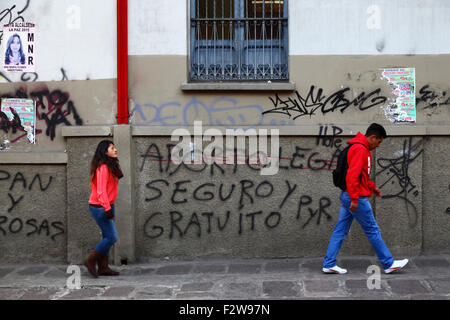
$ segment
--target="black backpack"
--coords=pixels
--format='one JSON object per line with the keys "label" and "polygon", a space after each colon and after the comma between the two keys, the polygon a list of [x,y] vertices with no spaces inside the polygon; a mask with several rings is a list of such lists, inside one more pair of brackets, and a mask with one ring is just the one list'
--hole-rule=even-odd
{"label": "black backpack", "polygon": [[[335,186],[339,188],[343,191],[346,191],[346,173],[347,175],[348,166],[347,157],[348,151],[352,145],[357,144],[365,145],[361,143],[352,143],[347,146],[338,156],[337,165],[335,169],[332,173],[333,177],[333,182]],[[360,176],[360,182],[362,177],[362,176],[362,172]]]}

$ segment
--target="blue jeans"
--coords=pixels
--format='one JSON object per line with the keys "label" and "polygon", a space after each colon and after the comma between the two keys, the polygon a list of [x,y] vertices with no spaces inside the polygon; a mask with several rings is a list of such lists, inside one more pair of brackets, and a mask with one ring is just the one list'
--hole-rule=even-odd
{"label": "blue jeans", "polygon": [[330,268],[336,266],[336,257],[340,249],[344,239],[348,233],[354,218],[358,221],[374,249],[377,256],[384,269],[388,269],[392,265],[394,260],[389,250],[385,244],[381,236],[380,230],[374,217],[370,203],[367,197],[360,197],[358,203],[358,209],[354,212],[350,211],[351,200],[347,192],[342,192],[340,197],[341,205],[338,221],[332,234],[323,264],[323,268]]}
{"label": "blue jeans", "polygon": [[[95,207],[89,204],[89,209],[92,216],[100,228],[102,232],[102,240],[98,244],[95,249],[98,252],[105,256],[109,256],[109,252],[111,247],[118,239],[116,226],[115,225],[115,220],[111,220],[106,217],[106,210],[102,207]],[[114,205],[111,205],[112,212],[115,215]]]}

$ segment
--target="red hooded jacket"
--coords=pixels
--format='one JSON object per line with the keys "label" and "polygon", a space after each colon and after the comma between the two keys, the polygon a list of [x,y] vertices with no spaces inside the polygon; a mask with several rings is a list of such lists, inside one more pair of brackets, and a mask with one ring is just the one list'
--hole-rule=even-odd
{"label": "red hooded jacket", "polygon": [[118,193],[118,179],[114,175],[110,173],[108,168],[106,164],[102,164],[99,168],[97,168],[95,176],[93,180],[90,184],[91,190],[91,194],[89,200],[89,204],[100,205],[107,211],[111,209],[111,205],[116,201]]}
{"label": "red hooded jacket", "polygon": [[373,191],[376,187],[375,183],[369,179],[372,166],[372,159],[367,138],[362,134],[359,131],[356,136],[347,143],[357,143],[350,147],[347,155],[348,169],[346,177],[347,191],[352,201],[357,203],[359,196],[366,197],[372,196]]}

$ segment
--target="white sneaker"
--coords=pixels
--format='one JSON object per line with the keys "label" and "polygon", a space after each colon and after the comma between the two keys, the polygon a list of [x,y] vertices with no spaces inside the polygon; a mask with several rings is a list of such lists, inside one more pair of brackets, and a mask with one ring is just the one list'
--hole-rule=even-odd
{"label": "white sneaker", "polygon": [[390,273],[394,271],[399,270],[405,266],[408,262],[410,260],[406,259],[402,259],[404,260],[395,260],[390,268],[384,270],[385,273]]}
{"label": "white sneaker", "polygon": [[343,274],[347,273],[347,270],[339,267],[336,264],[336,266],[329,268],[324,268],[321,270],[325,273],[328,273]]}

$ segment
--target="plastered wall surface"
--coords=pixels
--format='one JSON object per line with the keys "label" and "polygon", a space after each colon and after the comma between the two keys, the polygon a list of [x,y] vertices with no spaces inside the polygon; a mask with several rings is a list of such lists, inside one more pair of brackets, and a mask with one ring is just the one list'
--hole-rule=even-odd
{"label": "plastered wall surface", "polygon": [[[412,255],[428,252],[447,252],[449,247],[448,227],[448,173],[445,169],[449,114],[448,92],[450,83],[445,67],[448,63],[448,55],[424,56],[291,56],[292,79],[297,89],[291,92],[264,91],[197,92],[183,91],[179,87],[186,79],[186,57],[166,56],[130,57],[130,101],[131,123],[134,131],[132,159],[135,191],[130,197],[136,209],[117,214],[131,215],[133,229],[125,226],[124,230],[135,230],[135,260],[170,258],[175,259],[206,259],[216,257],[272,257],[322,256],[335,223],[339,206],[337,189],[331,185],[330,171],[310,169],[321,165],[320,159],[330,161],[337,148],[316,144],[320,135],[341,136],[343,141],[375,120],[395,133],[374,154],[374,180],[381,185],[386,197],[373,202],[375,214],[391,251],[397,255]],[[8,152],[40,150],[45,153],[54,150],[67,156],[67,200],[64,207],[67,212],[67,245],[60,248],[58,257],[73,263],[81,263],[83,258],[98,242],[100,234],[89,213],[86,202],[89,196],[88,163],[103,132],[94,127],[114,124],[114,80],[91,80],[86,81],[46,83],[50,91],[70,92],[79,116],[87,123],[77,127],[73,112],[65,116],[76,130],[92,130],[88,135],[63,136],[63,128],[71,127],[60,122],[53,141],[44,133],[48,122],[41,121],[37,145],[33,147],[20,139]],[[191,126],[195,120],[202,120],[204,124],[227,128],[258,128],[268,126],[290,131],[281,138],[283,165],[290,169],[280,171],[276,176],[264,178],[244,164],[234,172],[228,165],[223,172],[217,167],[204,169],[199,173],[180,167],[174,174],[175,166],[168,168],[167,147],[172,129]],[[391,88],[378,74],[380,68],[393,66],[416,67],[417,123],[393,123],[384,112],[392,97]],[[373,254],[373,250],[356,222],[342,248],[342,254]],[[40,246],[42,254],[37,257],[29,256],[25,248],[19,255],[22,260],[38,261],[53,259],[53,253],[47,251],[47,240],[37,239],[32,245]],[[17,261],[10,254],[17,242],[7,234],[3,262]],[[18,91],[19,84],[5,84],[6,92]],[[148,157],[148,148],[153,145],[150,151],[155,157],[156,145],[163,159]],[[235,184],[230,199],[222,201],[219,194],[221,184],[224,199]],[[10,184],[3,180],[3,195],[8,196]],[[295,190],[279,208],[289,190],[296,185]],[[0,133],[17,137],[22,133],[9,131]],[[11,222],[7,207],[0,213]],[[24,84],[31,93],[38,84]],[[26,218],[23,229],[28,233],[35,229],[26,225]],[[28,173],[28,165],[16,165],[24,171]],[[194,198],[194,191],[204,183],[211,183],[198,190]],[[104,97],[99,105],[94,102],[100,95]],[[210,197],[208,191],[214,194],[214,199],[198,200]],[[31,210],[35,204],[22,204]],[[19,228],[19,222],[14,222],[12,229]],[[1,226],[9,233],[7,222]],[[304,169],[291,169],[299,164]],[[171,199],[178,184],[179,191]]]}
{"label": "plastered wall surface", "polygon": [[[369,0],[289,0],[289,55],[323,55],[350,54],[354,55],[415,54],[444,54],[450,52],[449,35],[441,31],[449,28],[448,16],[450,11],[450,3],[445,0],[382,0],[374,2]],[[186,55],[189,51],[186,41],[188,33],[187,28],[189,24],[187,13],[190,7],[190,0],[129,0],[130,40],[129,55]]]}
{"label": "plastered wall surface", "polygon": [[[130,57],[130,108],[134,151],[129,154],[135,175],[133,193],[129,195],[135,208],[121,214],[131,215],[132,227],[125,226],[124,230],[135,230],[135,260],[170,258],[175,259],[206,259],[216,257],[271,257],[322,256],[335,223],[339,207],[338,190],[331,185],[330,170],[313,170],[323,164],[320,160],[331,161],[338,147],[318,139],[321,135],[334,136],[344,141],[372,122],[379,122],[394,133],[374,154],[374,179],[382,188],[386,198],[373,201],[374,211],[390,250],[396,255],[412,255],[429,252],[446,252],[449,247],[448,227],[448,173],[445,168],[449,114],[448,92],[450,83],[445,67],[448,63],[448,55],[424,56],[291,56],[292,80],[297,88],[292,92],[256,91],[181,91],[180,86],[186,79],[186,57],[166,56]],[[67,155],[67,192],[67,244],[60,252],[70,263],[81,263],[83,258],[98,242],[100,235],[88,212],[87,201],[89,195],[88,166],[96,145],[103,137],[104,131],[95,129],[97,125],[107,127],[114,123],[114,80],[85,81],[48,83],[49,91],[70,92],[79,115],[87,123],[77,127],[73,112],[65,116],[76,130],[90,130],[89,134],[63,135],[63,128],[71,127],[60,122],[53,142],[44,130],[47,123],[43,120],[37,146],[32,146],[20,139],[9,151],[30,151],[37,147],[45,153],[51,149]],[[259,128],[270,126],[289,131],[281,135],[282,164],[290,169],[282,170],[275,176],[264,178],[244,164],[234,172],[232,167],[226,166],[223,173],[218,167],[207,168],[198,173],[182,166],[172,174],[176,167],[168,161],[167,147],[172,130],[181,127],[190,127],[195,120],[202,120],[204,125],[226,128]],[[385,111],[392,98],[392,88],[379,77],[379,68],[396,66],[416,67],[417,123],[393,123]],[[355,223],[342,249],[342,254],[374,254],[359,225]],[[19,84],[5,84],[8,92],[18,91]],[[233,183],[235,189],[228,200],[220,200],[220,185],[223,199],[230,193]],[[41,84],[24,84],[31,93]],[[13,248],[15,244],[5,236],[4,246]],[[279,208],[289,190],[296,185],[295,190]],[[27,253],[26,249],[20,259],[35,261]],[[3,183],[4,195],[8,195],[10,185]],[[105,97],[99,105],[94,103],[100,94]],[[5,253],[4,263],[15,260]],[[49,260],[52,255],[45,253],[39,259]],[[200,200],[195,198],[210,198],[209,191],[215,195],[213,199]],[[38,239],[33,245],[47,246]],[[2,216],[8,216],[8,208],[3,209]],[[206,183],[212,183],[204,186],[193,195],[196,189]],[[187,191],[177,191],[172,199],[176,187]],[[157,159],[157,146],[162,158]],[[304,169],[291,169],[300,164]],[[14,134],[3,130],[1,134]],[[44,95],[44,105],[49,99]]]}
{"label": "plastered wall surface", "polygon": [[116,11],[115,2],[103,0],[93,2],[88,0],[66,1],[4,0],[0,5],[0,43],[2,51],[8,39],[3,39],[3,25],[15,22],[31,22],[36,24],[35,72],[18,73],[6,72],[0,63],[0,97],[5,98],[27,98],[36,100],[36,144],[30,145],[19,125],[0,119],[0,145],[7,139],[10,143],[10,149],[1,152],[28,152],[36,153],[47,152],[64,152],[66,144],[61,134],[61,126],[89,126],[97,124],[115,124],[117,111],[116,101]]}
{"label": "plastered wall surface", "polygon": [[[317,139],[309,137],[284,137],[281,141],[280,172],[273,176],[262,176],[258,165],[245,164],[227,165],[194,165],[175,164],[169,158],[168,150],[175,144],[166,138],[153,139],[143,138],[134,139],[136,153],[137,239],[138,256],[144,257],[217,258],[245,257],[288,257],[321,255],[326,249],[328,237],[338,216],[339,192],[330,184],[331,172],[328,164],[334,163],[335,148],[318,145]],[[357,229],[347,248],[355,252],[368,252],[365,243],[358,243]],[[237,158],[249,156],[245,151],[237,150]]]}
{"label": "plastered wall surface", "polygon": [[450,173],[450,164],[448,160],[449,151],[448,137],[433,137],[424,139],[423,146],[423,181],[424,193],[422,206],[423,214],[423,249],[425,252],[432,251],[436,252],[441,251],[446,252],[449,246],[450,216]]}
{"label": "plastered wall surface", "polygon": [[383,228],[383,236],[388,241],[390,250],[394,253],[413,254],[420,251],[422,246],[423,228],[422,218],[423,214],[422,204],[425,190],[433,189],[432,185],[423,184],[423,164],[424,142],[423,137],[408,136],[410,137],[398,137],[391,139],[386,139],[377,150],[376,173],[375,181],[383,192],[383,199],[376,202],[377,221]]}
{"label": "plastered wall surface", "polygon": [[[0,264],[28,262],[65,261],[79,264],[100,239],[100,232],[88,212],[89,184],[89,164],[98,141],[107,138],[121,144],[119,156],[133,180],[121,180],[118,202],[121,206],[118,222],[122,235],[113,251],[115,263],[128,258],[130,262],[165,258],[186,259],[323,256],[338,214],[340,192],[330,183],[332,166],[345,141],[372,122],[384,124],[391,136],[374,153],[373,178],[383,191],[383,199],[372,199],[374,212],[386,242],[394,255],[449,252],[450,244],[450,185],[448,159],[450,144],[450,60],[448,44],[448,1],[381,1],[374,6],[366,1],[289,1],[290,62],[290,81],[295,90],[229,91],[181,90],[188,79],[187,2],[129,0],[129,79],[130,143],[112,129],[116,123],[115,6],[111,1],[6,1],[0,5],[0,19],[4,24],[20,18],[38,24],[37,73],[0,74],[0,96],[5,97],[35,98],[38,106],[36,145],[29,144],[20,127],[0,119],[0,144],[8,138],[11,149],[0,151]],[[251,129],[270,127],[280,129],[280,171],[275,176],[261,176],[256,167],[247,165],[178,166],[168,159],[171,132],[178,127],[191,128],[195,120],[201,120],[204,126]],[[381,78],[380,68],[409,67],[416,69],[416,101],[417,121],[413,123],[394,123],[387,112],[394,97],[391,86]],[[343,245],[342,254],[373,254],[372,248],[356,222]],[[411,17],[411,22],[395,18],[392,12]]]}
{"label": "plastered wall surface", "polygon": [[88,81],[29,82],[0,84],[0,96],[11,98],[30,98],[36,100],[36,144],[30,144],[23,129],[18,125],[8,121],[4,118],[0,118],[0,143],[7,139],[10,143],[10,149],[2,151],[3,153],[26,152],[36,153],[47,152],[63,152],[66,148],[66,142],[61,134],[62,126],[90,126],[98,124],[114,124],[116,120],[116,80],[90,80]]}
{"label": "plastered wall surface", "polygon": [[[273,257],[322,256],[325,251],[339,211],[339,190],[332,185],[330,169],[335,165],[333,155],[336,150],[329,138],[297,137],[285,137],[281,140],[280,171],[276,176],[260,176],[258,166],[244,165],[177,165],[168,160],[168,145],[174,143],[165,139],[136,139],[137,161],[137,241],[138,255],[142,257],[183,257],[192,259],[214,257]],[[384,196],[373,201],[372,205],[384,239],[393,254],[402,255],[414,255],[424,252],[445,251],[449,241],[447,230],[450,223],[447,211],[448,197],[437,189],[448,189],[447,182],[449,175],[440,169],[441,176],[434,175],[434,182],[429,184],[423,182],[430,168],[440,167],[439,161],[448,143],[439,138],[407,137],[394,137],[386,139],[373,155],[373,178],[382,191]],[[343,252],[354,254],[374,254],[359,225],[356,221],[343,247]],[[432,221],[440,226],[433,233],[429,228]],[[427,152],[431,154],[439,153],[437,160],[424,156]],[[424,205],[429,203],[433,203],[432,208]],[[341,144],[349,138],[342,137]]]}
{"label": "plastered wall surface", "polygon": [[67,250],[67,258],[68,262],[72,262],[81,263],[86,255],[94,248],[101,238],[101,232],[90,214],[88,202],[90,195],[90,182],[89,178],[90,174],[90,162],[95,151],[97,144],[104,139],[110,139],[110,137],[103,137],[101,138],[68,138],[68,146],[69,160],[67,166],[67,181],[68,185],[67,200],[67,220],[69,224]]}
{"label": "plastered wall surface", "polygon": [[[69,80],[85,80],[110,79],[116,77],[116,9],[115,2],[104,0],[93,1],[83,0],[70,1],[66,0],[55,1],[49,0],[3,0],[0,5],[0,26],[14,22],[31,22],[36,24],[36,42],[35,55],[36,73],[6,73],[1,66],[0,83],[27,81],[23,79],[38,77],[39,81],[60,81],[63,77],[60,70],[63,70]],[[0,42],[2,47],[7,43],[2,38]]]}
{"label": "plastered wall surface", "polygon": [[[330,169],[333,165],[338,146],[350,137],[288,137],[281,137],[280,172],[273,176],[260,176],[257,165],[177,165],[168,160],[168,145],[175,144],[167,137],[135,137],[133,141],[135,153],[130,156],[134,159],[135,212],[117,212],[123,215],[135,214],[136,257],[139,261],[158,258],[185,259],[322,256],[337,218],[339,206],[339,190],[332,186]],[[3,238],[2,262],[13,263],[19,259],[39,262],[65,259],[78,264],[100,239],[99,231],[92,221],[87,206],[89,194],[88,171],[91,151],[101,139],[112,137],[69,138],[69,159],[66,184],[63,170],[55,177],[55,170],[64,166],[2,166],[1,181],[5,196],[0,228]],[[444,159],[448,145],[444,137],[399,136],[388,138],[373,154],[373,178],[383,193],[383,198],[371,201],[385,241],[394,255],[447,252],[449,239],[447,233],[450,223],[448,216],[448,176]],[[342,248],[342,254],[374,254],[359,225],[355,222]],[[56,196],[52,192],[52,187],[57,189]],[[67,219],[62,208],[67,208]],[[20,250],[13,254],[19,243]],[[64,198],[66,185],[68,198]],[[19,211],[27,213],[17,215]]]}

